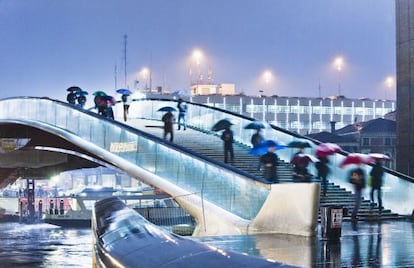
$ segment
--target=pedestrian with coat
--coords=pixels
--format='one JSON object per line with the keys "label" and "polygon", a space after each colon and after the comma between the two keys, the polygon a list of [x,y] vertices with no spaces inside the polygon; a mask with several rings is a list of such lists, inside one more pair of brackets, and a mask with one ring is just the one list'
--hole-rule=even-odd
{"label": "pedestrian with coat", "polygon": [[127,117],[129,112],[129,108],[132,101],[131,99],[131,95],[129,94],[122,94],[121,99],[121,100],[123,104],[123,114],[124,122],[128,121],[127,120]]}
{"label": "pedestrian with coat", "polygon": [[263,172],[263,177],[269,181],[272,182],[278,182],[277,173],[278,156],[275,152],[276,148],[272,146],[268,148],[268,152],[261,156],[260,159],[260,163],[264,168]]}
{"label": "pedestrian with coat", "polygon": [[317,170],[317,175],[318,177],[321,181],[322,188],[322,192],[323,196],[326,196],[327,188],[327,178],[330,172],[329,166],[328,165],[329,161],[327,156],[320,156],[318,157],[319,161],[315,163],[315,166]]}
{"label": "pedestrian with coat", "polygon": [[364,170],[360,167],[358,165],[358,167],[352,170],[351,171],[349,180],[351,184],[353,184],[354,188],[354,192],[355,200],[354,206],[351,217],[352,221],[355,222],[357,221],[357,214],[359,210],[361,202],[362,195],[362,191],[366,186],[366,176]]}
{"label": "pedestrian with coat", "polygon": [[371,207],[375,207],[374,198],[374,194],[376,190],[377,194],[377,195],[379,214],[381,214],[383,208],[382,205],[382,195],[381,188],[383,184],[383,180],[384,170],[381,160],[377,159],[373,167],[370,172],[371,188],[370,197],[371,203]]}
{"label": "pedestrian with coat", "polygon": [[187,125],[186,124],[186,118],[187,106],[186,102],[184,102],[180,97],[178,100],[177,107],[179,111],[178,118],[178,130],[182,129],[181,128],[181,125],[183,125],[183,130],[186,130]]}
{"label": "pedestrian with coat", "polygon": [[169,134],[169,140],[171,142],[173,142],[174,136],[173,129],[173,125],[175,121],[175,117],[171,111],[169,111],[163,115],[162,120],[164,123],[164,134],[163,136],[165,140]]}
{"label": "pedestrian with coat", "polygon": [[229,126],[222,132],[221,139],[223,140],[224,152],[224,162],[227,163],[228,163],[230,157],[230,161],[233,162],[234,160],[233,140],[233,132],[230,128],[230,126]]}

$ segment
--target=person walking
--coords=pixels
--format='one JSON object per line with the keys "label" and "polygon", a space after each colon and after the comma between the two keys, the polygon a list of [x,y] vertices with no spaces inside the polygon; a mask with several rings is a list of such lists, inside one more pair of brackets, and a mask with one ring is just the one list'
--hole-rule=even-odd
{"label": "person walking", "polygon": [[323,196],[326,196],[327,188],[327,178],[330,172],[330,170],[328,166],[329,161],[327,157],[328,156],[320,156],[318,157],[319,161],[315,163],[315,166],[317,170],[317,175],[318,177],[321,181],[322,188],[322,192]]}
{"label": "person walking", "polygon": [[[262,134],[261,133],[261,129],[257,129],[257,131],[252,135],[251,139],[251,143],[253,148],[256,148],[258,145],[259,144],[264,141],[264,138]],[[258,159],[257,170],[260,170],[261,165],[260,158]]]}
{"label": "person walking", "polygon": [[381,160],[377,159],[373,167],[370,172],[371,182],[371,190],[370,194],[371,208],[375,207],[374,198],[374,193],[376,190],[377,194],[378,208],[378,213],[381,214],[383,209],[382,204],[382,195],[381,188],[383,184],[383,180],[384,170]]}
{"label": "person walking", "polygon": [[127,116],[129,112],[129,108],[132,101],[131,99],[131,95],[127,94],[122,94],[121,99],[121,100],[123,104],[123,114],[124,122],[128,121],[127,120]]}
{"label": "person walking", "polygon": [[261,156],[260,159],[260,164],[264,166],[263,177],[269,181],[272,182],[278,182],[277,173],[278,156],[275,152],[276,148],[272,146],[268,148],[268,152]]}
{"label": "person walking", "polygon": [[70,91],[67,96],[67,102],[70,104],[75,105],[76,103],[76,101],[77,97],[75,92],[71,91]]}
{"label": "person walking", "polygon": [[77,99],[79,107],[84,108],[85,105],[87,100],[85,95],[83,94],[79,94],[81,95],[77,96]]}
{"label": "person walking", "polygon": [[173,142],[174,137],[173,130],[173,124],[175,121],[175,117],[171,111],[169,111],[163,115],[162,120],[164,123],[164,139],[166,139],[168,134],[169,136],[170,134],[169,141],[172,142]]}
{"label": "person walking", "polygon": [[351,217],[352,221],[355,222],[357,221],[357,214],[359,210],[361,202],[362,191],[366,186],[366,178],[365,173],[362,168],[358,166],[357,168],[353,169],[350,173],[350,183],[353,184],[354,188],[355,202]]}
{"label": "person walking", "polygon": [[224,162],[227,164],[230,156],[230,161],[233,162],[234,160],[233,140],[233,132],[230,128],[230,126],[229,126],[222,132],[221,139],[223,140],[224,150]]}
{"label": "person walking", "polygon": [[178,118],[178,130],[180,130],[181,126],[182,124],[183,126],[183,130],[186,130],[187,125],[186,124],[186,119],[187,105],[180,97],[178,100],[177,107],[179,111]]}

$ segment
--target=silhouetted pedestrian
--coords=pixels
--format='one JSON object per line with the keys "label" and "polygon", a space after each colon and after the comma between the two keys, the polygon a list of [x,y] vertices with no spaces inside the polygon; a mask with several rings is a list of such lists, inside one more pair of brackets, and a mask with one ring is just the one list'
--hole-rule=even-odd
{"label": "silhouetted pedestrian", "polygon": [[82,95],[77,96],[77,99],[79,107],[84,108],[84,106],[87,100],[85,95],[84,94],[80,94]]}
{"label": "silhouetted pedestrian", "polygon": [[275,152],[276,148],[272,146],[268,148],[268,152],[260,157],[260,162],[264,167],[264,175],[263,173],[264,178],[271,182],[278,182],[277,173],[278,156]]}
{"label": "silhouetted pedestrian", "polygon": [[70,105],[71,104],[75,105],[76,103],[76,101],[77,97],[75,92],[71,91],[70,91],[67,96],[67,101]]}
{"label": "silhouetted pedestrian", "polygon": [[121,97],[121,99],[123,103],[123,115],[125,123],[127,121],[127,117],[129,112],[129,108],[132,101],[131,96],[128,94],[123,94]]}
{"label": "silhouetted pedestrian", "polygon": [[164,123],[164,139],[166,139],[168,134],[169,136],[170,134],[170,142],[173,142],[174,135],[173,132],[173,124],[175,121],[175,117],[171,111],[169,111],[163,115],[162,120]]}
{"label": "silhouetted pedestrian", "polygon": [[221,138],[223,140],[224,150],[224,162],[227,163],[228,163],[230,156],[230,161],[234,161],[233,139],[233,131],[229,128],[231,127],[227,127],[222,133]]}
{"label": "silhouetted pedestrian", "polygon": [[351,217],[353,222],[357,221],[357,214],[359,210],[361,202],[362,191],[366,186],[366,178],[365,173],[361,167],[358,167],[350,171],[350,176],[349,180],[352,185],[353,183],[354,189],[355,202]]}
{"label": "silhouetted pedestrian", "polygon": [[325,156],[320,156],[318,157],[319,161],[315,163],[315,166],[317,170],[317,175],[318,177],[321,181],[322,188],[322,192],[323,196],[326,196],[327,188],[327,178],[330,171],[328,164],[329,162],[328,158]]}
{"label": "silhouetted pedestrian", "polygon": [[180,97],[178,100],[177,107],[179,111],[178,118],[178,129],[179,131],[181,127],[181,123],[183,126],[183,130],[186,130],[187,125],[186,124],[186,119],[187,105]]}
{"label": "silhouetted pedestrian", "polygon": [[383,208],[382,205],[382,193],[381,188],[383,184],[383,180],[384,170],[381,160],[377,159],[373,167],[370,172],[371,180],[371,191],[370,193],[371,207],[375,207],[374,198],[374,194],[375,190],[377,192],[377,196],[378,204],[379,214],[381,214]]}
{"label": "silhouetted pedestrian", "polygon": [[[256,148],[258,145],[259,144],[264,141],[264,137],[261,134],[261,129],[257,129],[257,131],[252,135],[251,139],[251,143],[253,148]],[[260,158],[259,158],[257,166],[257,170],[260,170],[261,163],[260,162]]]}

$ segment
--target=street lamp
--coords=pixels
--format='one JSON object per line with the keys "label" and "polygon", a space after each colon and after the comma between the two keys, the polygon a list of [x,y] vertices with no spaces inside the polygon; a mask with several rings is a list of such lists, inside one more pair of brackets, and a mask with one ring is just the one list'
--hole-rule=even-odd
{"label": "street lamp", "polygon": [[[269,70],[265,70],[262,75],[263,80],[266,86],[266,89],[269,90],[270,88],[269,86],[273,78],[273,75],[271,71]],[[261,92],[263,92],[262,90]]]}
{"label": "street lamp", "polygon": [[200,67],[201,61],[203,57],[203,53],[201,52],[202,51],[197,49],[193,51],[193,55],[192,56],[194,60],[197,67],[197,86],[200,83],[201,79],[201,69]]}
{"label": "street lamp", "polygon": [[338,72],[338,96],[342,95],[341,94],[341,88],[340,77],[340,73],[342,70],[344,65],[344,61],[343,57],[337,57],[336,59],[335,57],[334,64],[335,68]]}
{"label": "street lamp", "polygon": [[148,89],[148,77],[150,73],[150,71],[147,67],[143,67],[145,68],[142,68],[141,72],[140,72],[143,79],[144,79],[145,83],[145,91],[149,90]]}
{"label": "street lamp", "polygon": [[386,89],[385,100],[387,97],[387,88],[389,92],[390,91],[391,91],[395,84],[395,80],[394,77],[390,76],[388,76],[385,80]]}

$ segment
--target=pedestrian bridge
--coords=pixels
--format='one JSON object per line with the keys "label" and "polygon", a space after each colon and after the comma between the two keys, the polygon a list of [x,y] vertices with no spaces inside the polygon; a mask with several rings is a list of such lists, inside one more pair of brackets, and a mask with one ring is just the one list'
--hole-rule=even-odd
{"label": "pedestrian bridge", "polygon": [[[41,143],[17,151],[28,152],[53,152],[59,154],[67,154],[86,159],[88,164],[93,163],[117,168],[172,195],[197,221],[196,235],[248,234],[253,233],[282,233],[313,236],[316,232],[319,203],[319,183],[289,183],[271,184],[249,173],[204,156],[139,129],[133,125],[148,119],[158,123],[161,115],[157,110],[164,106],[176,106],[173,100],[153,99],[135,99],[130,108],[130,122],[122,123],[122,103],[115,106],[115,121],[105,119],[91,111],[84,110],[56,100],[26,97],[0,100],[0,138],[30,138],[32,134],[57,137],[63,141],[61,145],[47,146]],[[220,119],[229,118],[235,123],[233,127],[236,143],[249,144],[251,133],[242,128],[253,119],[216,108],[189,102],[187,119],[188,125],[191,129],[212,135],[211,126]],[[413,207],[413,187],[410,178],[389,170],[386,179],[387,187],[384,192],[384,199],[395,212],[406,215],[411,214]],[[303,137],[273,126],[264,133],[266,138],[286,143]],[[1,166],[4,181],[9,183],[18,177],[17,167]],[[350,187],[346,181],[347,170],[336,168],[333,175],[336,184]],[[24,132],[25,137],[10,136],[10,129],[26,126],[29,131]],[[42,162],[42,153],[25,161],[21,160],[19,170],[24,170],[26,164],[33,161]],[[283,150],[278,152],[280,159],[288,161],[293,151]],[[47,159],[57,169],[64,164],[64,159],[59,162],[57,157]],[[345,156],[338,154],[331,158],[335,167]],[[54,168],[47,168],[50,173]]]}

